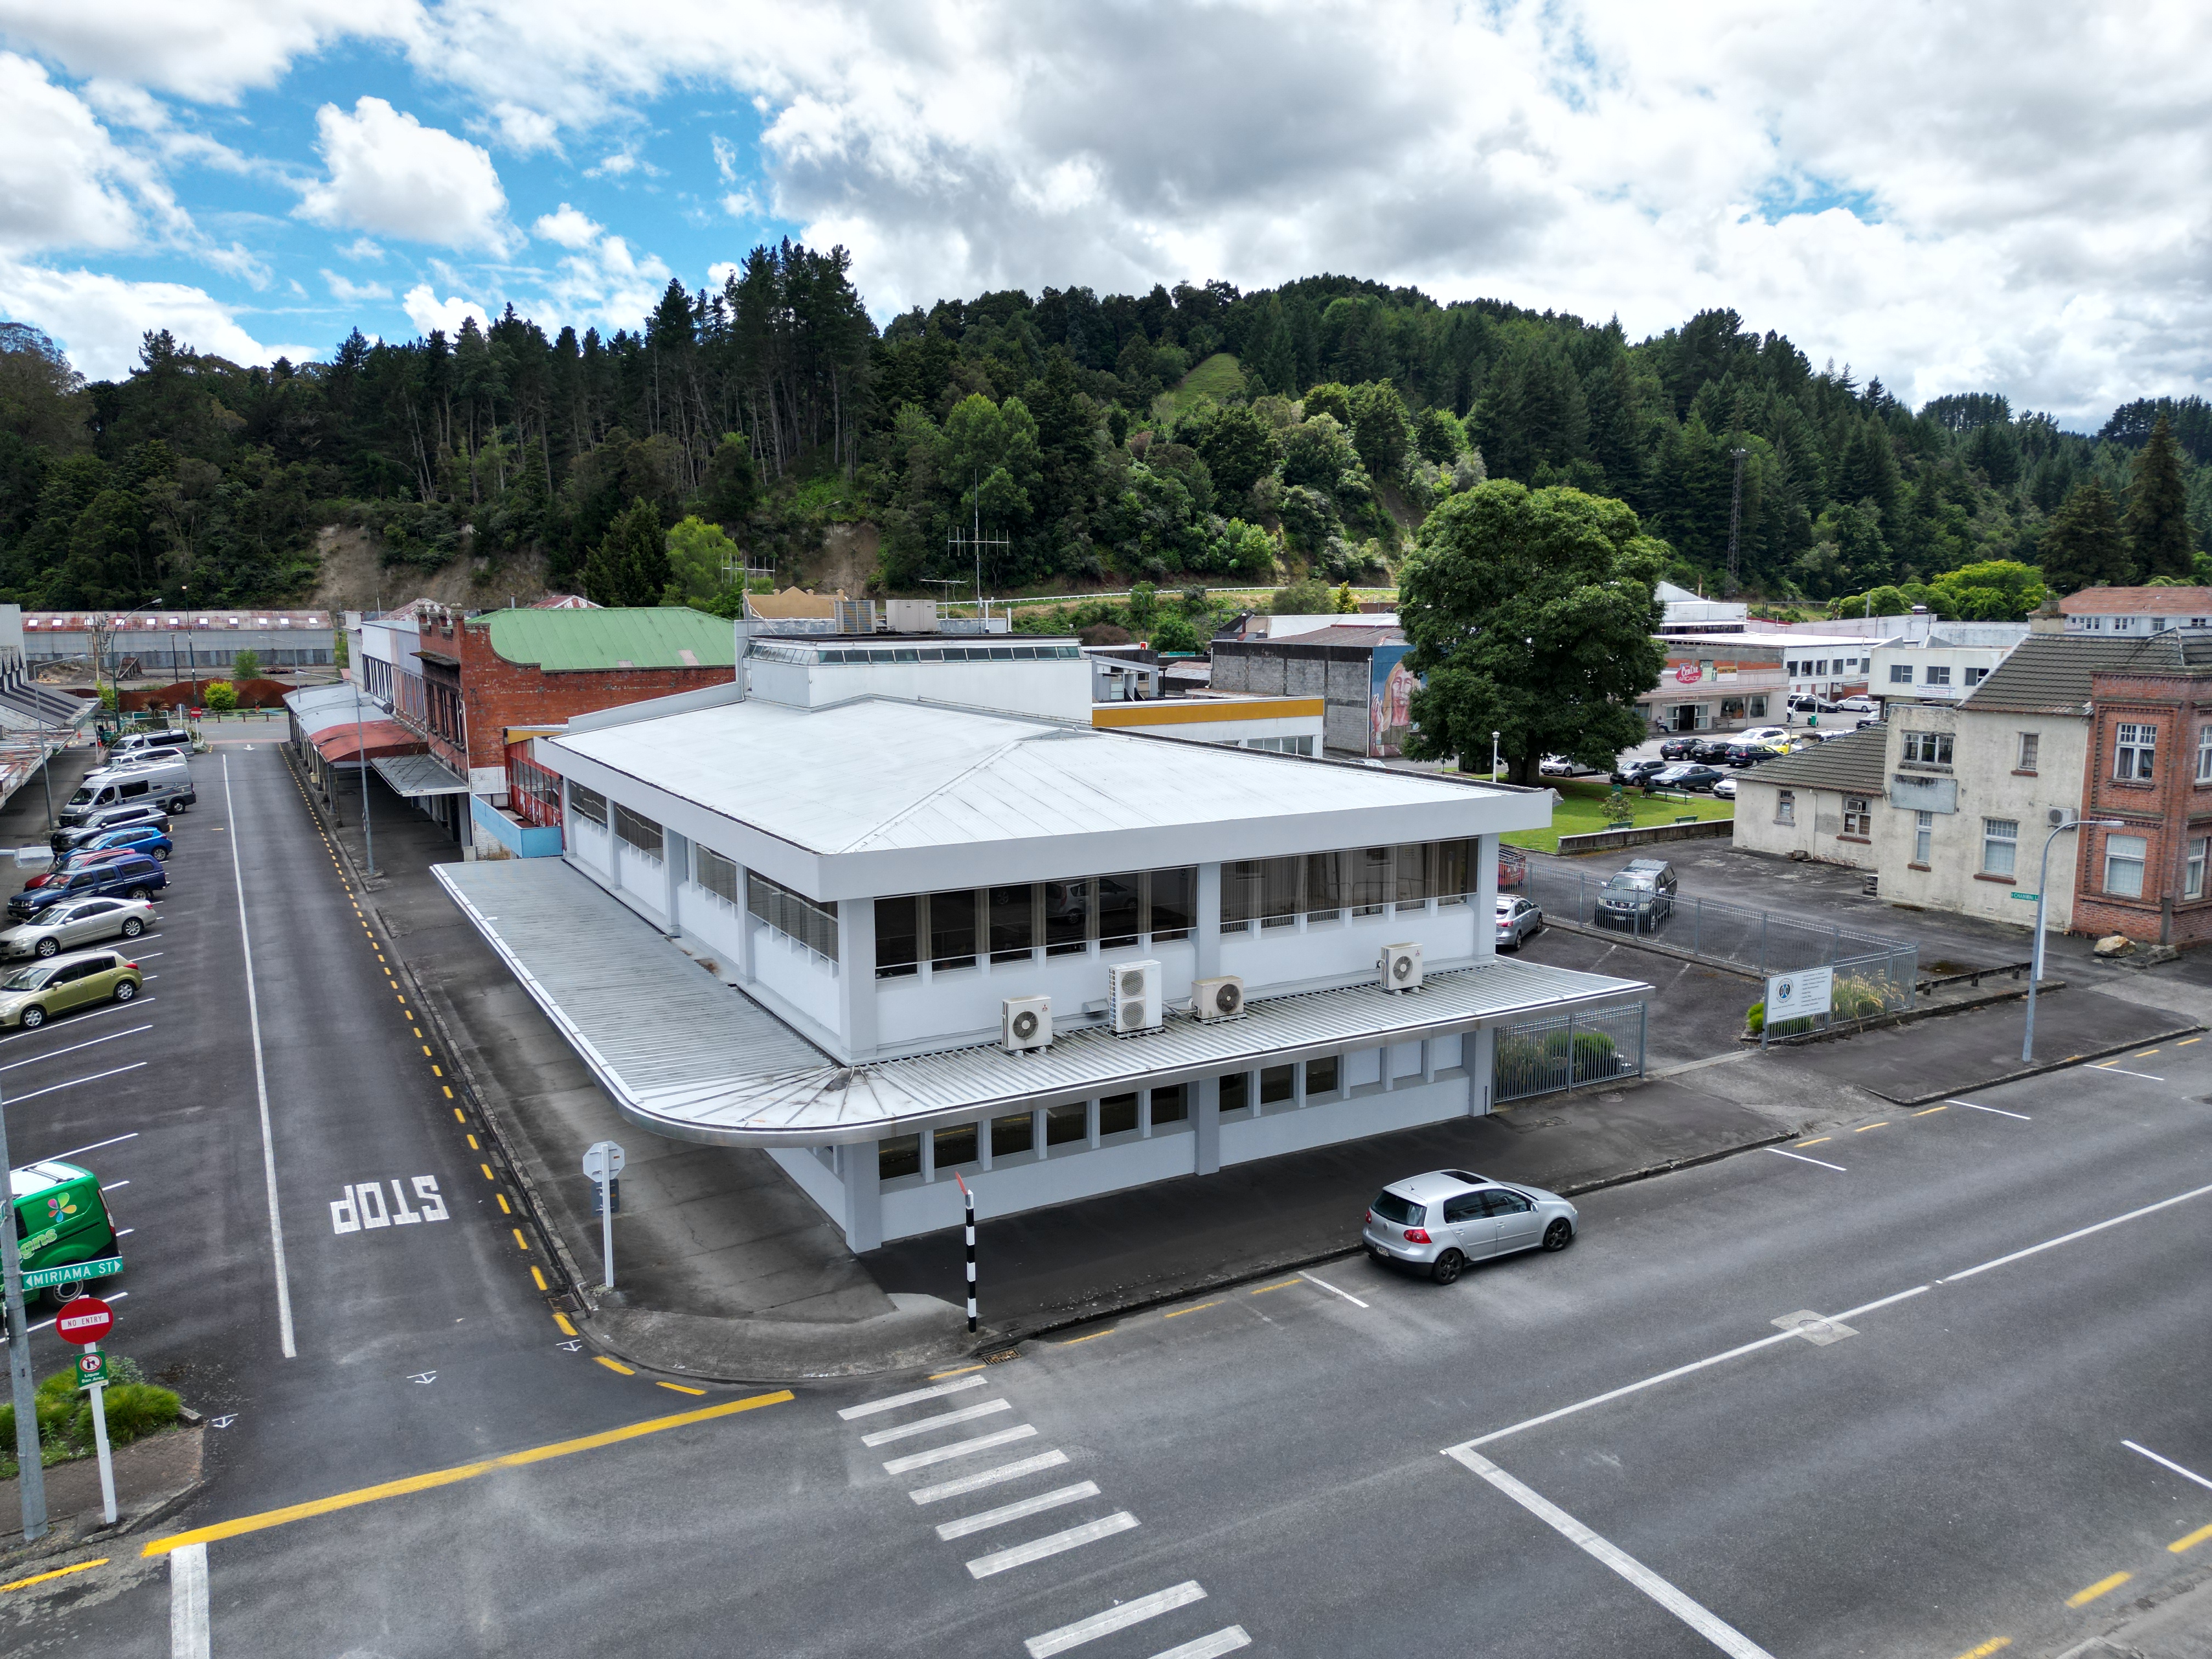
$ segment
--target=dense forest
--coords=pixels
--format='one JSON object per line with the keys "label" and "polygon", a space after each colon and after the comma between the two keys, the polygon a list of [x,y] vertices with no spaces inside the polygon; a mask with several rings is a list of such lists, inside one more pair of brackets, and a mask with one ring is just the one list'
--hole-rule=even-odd
{"label": "dense forest", "polygon": [[1737,589],[1776,602],[1906,590],[1991,561],[2039,565],[2052,587],[2197,574],[2212,526],[2212,412],[2199,398],[2132,402],[2088,437],[1988,392],[1945,396],[1917,409],[1721,309],[1638,343],[1618,325],[1489,301],[1440,305],[1417,290],[1325,275],[1248,294],[1220,282],[1101,298],[1085,288],[992,293],[872,323],[842,252],[784,245],[757,248],[719,291],[672,287],[635,330],[548,331],[516,313],[398,343],[349,334],[325,362],[246,368],[154,331],[126,380],[87,385],[35,329],[0,323],[0,597],[44,608],[283,599],[313,587],[319,527],[362,525],[397,566],[542,554],[549,581],[634,600],[660,590],[726,604],[724,568],[740,562],[795,572],[832,521],[878,526],[882,588],[912,592],[973,571],[980,527],[987,589],[1002,593],[1167,585],[1381,580],[1434,504],[1492,476],[1619,497],[1671,549],[1677,580],[1727,587],[1732,533]]}

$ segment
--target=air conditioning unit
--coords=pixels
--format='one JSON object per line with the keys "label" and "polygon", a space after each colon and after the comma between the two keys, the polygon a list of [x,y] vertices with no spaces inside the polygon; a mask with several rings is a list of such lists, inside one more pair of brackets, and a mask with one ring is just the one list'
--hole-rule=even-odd
{"label": "air conditioning unit", "polygon": [[1218,1021],[1241,1015],[1244,1011],[1244,987],[1241,977],[1231,975],[1195,980],[1193,988],[1193,1014],[1202,1023]]}
{"label": "air conditioning unit", "polygon": [[2054,829],[2075,822],[2078,817],[2076,810],[2069,807],[2054,806],[2046,809],[2046,824]]}
{"label": "air conditioning unit", "polygon": [[1377,964],[1384,989],[1406,992],[1421,986],[1423,974],[1422,947],[1418,942],[1385,945]]}
{"label": "air conditioning unit", "polygon": [[1112,1030],[1119,1036],[1157,1029],[1163,1024],[1160,963],[1154,959],[1115,965],[1109,969],[1109,1014]]}
{"label": "air conditioning unit", "polygon": [[1005,999],[1002,1002],[1002,1046],[1009,1052],[1018,1053],[1047,1048],[1052,1042],[1051,1000],[1048,995]]}

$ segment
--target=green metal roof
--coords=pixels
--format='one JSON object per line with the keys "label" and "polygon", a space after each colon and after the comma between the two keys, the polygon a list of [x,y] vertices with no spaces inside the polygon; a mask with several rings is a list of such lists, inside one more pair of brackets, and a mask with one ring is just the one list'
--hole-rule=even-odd
{"label": "green metal roof", "polygon": [[620,668],[736,667],[734,632],[732,622],[685,607],[538,610],[507,609],[490,613],[490,641],[496,653],[511,662],[536,665],[548,671],[611,670]]}

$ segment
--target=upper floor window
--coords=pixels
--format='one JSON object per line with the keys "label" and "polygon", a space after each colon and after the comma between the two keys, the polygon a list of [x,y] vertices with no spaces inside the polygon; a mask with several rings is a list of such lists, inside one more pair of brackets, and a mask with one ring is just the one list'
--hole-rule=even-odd
{"label": "upper floor window", "polygon": [[568,798],[570,808],[578,817],[605,826],[608,820],[608,804],[604,795],[572,781],[568,786]]}
{"label": "upper floor window", "polygon": [[735,861],[704,846],[694,846],[695,878],[696,884],[734,905],[739,899],[738,866]]}
{"label": "upper floor window", "polygon": [[2116,726],[2114,776],[2117,781],[2149,781],[2154,777],[2157,729],[2155,724],[2123,723]]}
{"label": "upper floor window", "polygon": [[1910,684],[1913,683],[1913,670],[1911,663],[1892,663],[1889,667],[1889,683],[1895,684]]}
{"label": "upper floor window", "polygon": [[817,902],[757,872],[748,871],[746,886],[749,914],[767,926],[833,963],[838,960],[838,920],[836,902]]}
{"label": "upper floor window", "polygon": [[2018,823],[2016,820],[1984,819],[1983,873],[2010,877],[2014,875],[2018,839]]}
{"label": "upper floor window", "polygon": [[1908,731],[1903,732],[1904,760],[1925,763],[1950,764],[1953,759],[1953,734],[1948,732]]}
{"label": "upper floor window", "polygon": [[[2039,747],[2039,733],[2029,732],[2018,733],[2017,769],[2030,772],[2036,770]],[[2206,727],[2208,738],[2212,738],[2212,727]]]}
{"label": "upper floor window", "polygon": [[1981,666],[1969,666],[1965,669],[1965,684],[1970,686],[1977,685],[1989,675],[1990,670]]}
{"label": "upper floor window", "polygon": [[614,829],[618,837],[639,853],[656,860],[663,857],[664,833],[660,823],[644,817],[617,803],[614,808]]}
{"label": "upper floor window", "polygon": [[994,963],[1029,959],[1040,948],[1048,956],[1133,947],[1147,934],[1157,944],[1186,938],[1195,921],[1196,869],[1185,867],[884,897],[875,900],[877,976],[886,978],[915,975],[925,962],[937,971],[969,968],[985,957]]}
{"label": "upper floor window", "polygon": [[2200,726],[2197,763],[2197,781],[2201,783],[2212,782],[2212,724]]}
{"label": "upper floor window", "polygon": [[1925,684],[1933,686],[1949,686],[1952,683],[1952,669],[1950,665],[1930,664],[1925,670]]}
{"label": "upper floor window", "polygon": [[1470,842],[1454,841],[1349,849],[1267,860],[1233,861],[1222,866],[1222,928],[1226,933],[1294,925],[1301,915],[1310,922],[1334,921],[1348,909],[1356,916],[1424,908],[1431,898],[1445,905],[1463,902],[1475,877]]}

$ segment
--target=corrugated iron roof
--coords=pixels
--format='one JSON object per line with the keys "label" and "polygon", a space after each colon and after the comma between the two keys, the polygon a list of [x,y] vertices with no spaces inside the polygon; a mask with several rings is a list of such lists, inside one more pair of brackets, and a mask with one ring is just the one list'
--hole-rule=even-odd
{"label": "corrugated iron roof", "polygon": [[332,726],[313,738],[313,745],[328,763],[350,761],[364,752],[369,759],[422,753],[426,746],[416,734],[390,719],[379,719],[356,724],[351,720]]}
{"label": "corrugated iron roof", "polygon": [[1012,1055],[991,1044],[849,1067],[835,1061],[746,997],[702,969],[596,884],[560,860],[535,859],[440,865],[432,872],[591,1067],[626,1116],[657,1134],[714,1144],[805,1146],[862,1142],[928,1126],[1210,1076],[1265,1060],[1275,1063],[1472,1030],[1510,1016],[1632,1000],[1651,989],[1646,984],[1504,959],[1430,976],[1418,993],[1390,993],[1378,985],[1251,1000],[1243,1018],[1206,1024],[1178,1014],[1159,1030],[1120,1038],[1103,1026],[1059,1033],[1050,1050]]}
{"label": "corrugated iron roof", "polygon": [[489,613],[490,640],[495,651],[507,660],[555,671],[699,667],[735,668],[734,627],[729,621],[685,607],[534,610],[508,609]]}

